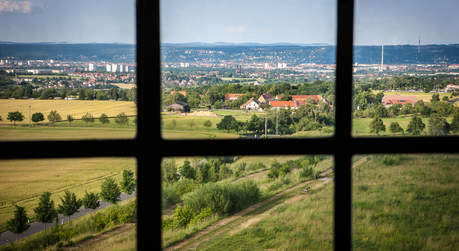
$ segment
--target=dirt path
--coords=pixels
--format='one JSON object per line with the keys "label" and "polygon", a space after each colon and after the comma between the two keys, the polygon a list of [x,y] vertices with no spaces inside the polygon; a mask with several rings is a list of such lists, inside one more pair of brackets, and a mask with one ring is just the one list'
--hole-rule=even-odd
{"label": "dirt path", "polygon": [[[320,185],[313,187],[316,189],[321,187],[332,180],[331,178],[319,178],[321,179],[306,181],[296,185],[273,196],[268,199],[253,205],[229,217],[223,219],[217,222],[196,234],[190,238],[177,243],[165,249],[165,250],[190,249],[198,247],[202,243],[219,234],[227,230],[225,227],[227,227],[245,215],[250,213],[258,209],[272,201],[276,200],[289,193],[306,185],[320,182]],[[263,218],[269,215],[268,211],[266,212],[248,219],[239,227],[238,226],[239,231],[259,221]],[[293,203],[308,195],[306,193],[294,196],[273,207],[269,211],[281,205],[289,204]],[[366,157],[365,157],[355,162],[352,166],[353,168],[360,165],[366,161]],[[333,172],[333,168],[330,168],[320,174],[320,177],[323,177]],[[200,241],[199,239],[203,237]]]}

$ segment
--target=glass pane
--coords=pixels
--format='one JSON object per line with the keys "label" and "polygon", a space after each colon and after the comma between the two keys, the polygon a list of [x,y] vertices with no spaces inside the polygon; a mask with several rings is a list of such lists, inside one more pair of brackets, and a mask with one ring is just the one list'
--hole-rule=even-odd
{"label": "glass pane", "polygon": [[237,249],[252,250],[309,250],[314,249],[333,250],[333,157],[323,155],[284,155],[282,156],[232,156],[210,157],[183,157],[165,158],[162,162],[162,246],[171,250],[176,248],[206,250],[232,250]]}
{"label": "glass pane", "polygon": [[68,158],[60,159],[0,160],[0,247],[9,250],[8,246],[22,250],[45,249],[58,249],[64,246],[82,248],[88,250],[111,249],[121,247],[132,250],[136,248],[136,158]]}
{"label": "glass pane", "polygon": [[78,1],[41,0],[40,1],[2,1],[0,9],[0,35],[1,39],[0,48],[0,141],[31,140],[133,138],[136,133],[136,88],[135,1],[110,0],[96,1],[83,0]]}
{"label": "glass pane", "polygon": [[459,133],[459,77],[459,53],[459,36],[453,30],[459,30],[459,18],[457,14],[459,2],[446,0],[432,2],[427,0],[389,1],[369,1],[357,0],[355,10],[354,77],[353,136],[443,136]]}
{"label": "glass pane", "polygon": [[353,166],[352,225],[352,245],[354,250],[452,250],[457,246],[457,228],[459,221],[457,214],[457,202],[459,198],[459,155],[433,154],[414,154],[410,155],[373,155],[357,156]]}
{"label": "glass pane", "polygon": [[286,137],[321,137],[332,136],[334,131],[336,8],[336,0],[316,1],[291,1],[287,3],[280,1],[194,1],[175,0],[161,2],[161,40],[162,134],[165,139],[199,139]]}

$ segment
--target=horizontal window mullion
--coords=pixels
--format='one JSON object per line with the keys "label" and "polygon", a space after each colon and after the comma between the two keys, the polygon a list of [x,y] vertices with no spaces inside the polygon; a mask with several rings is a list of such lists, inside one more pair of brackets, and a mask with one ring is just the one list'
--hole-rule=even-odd
{"label": "horizontal window mullion", "polygon": [[133,156],[140,154],[139,150],[141,150],[140,144],[135,140],[86,140],[82,141],[41,141],[19,142],[0,142],[0,159],[33,158],[53,158],[76,157],[91,157],[96,156],[100,157]]}

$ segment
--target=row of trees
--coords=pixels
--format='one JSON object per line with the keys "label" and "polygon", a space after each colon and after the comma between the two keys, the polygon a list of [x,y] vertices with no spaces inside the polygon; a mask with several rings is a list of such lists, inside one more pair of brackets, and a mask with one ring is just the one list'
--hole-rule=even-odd
{"label": "row of trees", "polygon": [[65,87],[59,88],[37,88],[27,83],[17,86],[10,86],[8,89],[0,90],[0,99],[14,98],[17,99],[29,98],[48,99],[60,98],[64,99],[67,97],[78,97],[79,100],[111,100],[132,101],[136,101],[136,88],[126,89],[122,89],[116,86],[109,85],[107,89],[97,89],[84,87],[82,88],[69,88]]}
{"label": "row of trees", "polygon": [[[136,187],[136,183],[133,172],[128,170],[123,170],[123,177],[119,184],[111,177],[105,179],[101,186],[101,190],[100,194],[86,191],[84,196],[82,199],[78,199],[75,193],[66,190],[63,197],[60,198],[61,202],[55,209],[54,202],[51,198],[51,192],[44,192],[40,197],[38,205],[34,209],[35,214],[34,219],[45,224],[45,230],[47,223],[57,222],[58,213],[68,217],[69,221],[71,215],[76,214],[82,205],[86,208],[95,209],[100,206],[99,198],[111,203],[116,203],[120,200],[120,196],[122,191],[128,194],[132,194]],[[18,234],[23,232],[28,229],[30,221],[23,207],[15,205],[14,217],[6,223],[9,231]]]}
{"label": "row of trees", "polygon": [[[13,112],[8,112],[7,120],[11,121],[16,126],[16,122],[20,122],[24,120],[24,115],[18,111]],[[57,122],[62,121],[62,117],[56,110],[52,110],[47,116],[48,121],[52,124]],[[115,123],[122,125],[129,125],[129,119],[127,115],[123,112],[118,114],[115,118]],[[31,120],[35,123],[38,123],[45,120],[44,114],[40,112],[32,114]],[[87,113],[81,117],[82,121],[86,122],[86,124],[91,123],[96,121],[94,117],[91,113]],[[98,119],[102,124],[106,124],[110,123],[109,117],[103,112]],[[67,118],[66,118],[70,125],[75,119],[72,115],[67,115]],[[2,119],[0,115],[0,122]],[[136,119],[133,120],[136,122]]]}
{"label": "row of trees", "polygon": [[[459,132],[459,110],[454,115],[451,123],[447,123],[446,119],[435,113],[431,114],[428,122],[429,126],[428,129],[427,134],[433,136],[444,136],[450,133],[455,133]],[[426,127],[422,120],[418,115],[414,115],[411,119],[405,131],[412,135],[421,135],[424,131]],[[370,124],[370,132],[378,134],[382,132],[386,131],[386,127],[380,117],[376,117]],[[392,122],[389,129],[393,134],[400,133],[404,134],[405,130],[400,126],[398,122]]]}

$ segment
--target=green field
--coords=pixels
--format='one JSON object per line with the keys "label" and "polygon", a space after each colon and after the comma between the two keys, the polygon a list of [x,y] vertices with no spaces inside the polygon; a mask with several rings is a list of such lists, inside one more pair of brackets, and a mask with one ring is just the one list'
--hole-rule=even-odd
{"label": "green field", "polygon": [[103,112],[110,117],[115,116],[123,112],[127,115],[137,115],[136,103],[129,101],[117,101],[85,100],[19,100],[0,99],[0,115],[2,118],[0,124],[9,125],[13,123],[7,120],[8,112],[20,111],[25,117],[22,122],[17,122],[17,124],[27,124],[31,123],[30,116],[37,112],[43,113],[45,118],[44,122],[48,122],[47,116],[51,110],[56,110],[61,116],[63,120],[66,120],[67,115],[72,115],[76,119],[80,118],[88,112],[92,114],[97,119]]}
{"label": "green field", "polygon": [[[425,102],[430,102],[433,94],[436,94],[434,93],[415,92],[399,91],[387,91],[382,93],[384,93],[384,95],[394,95],[409,96],[413,96],[419,99],[419,100],[423,100]],[[450,97],[451,95],[451,93],[438,93],[441,101],[443,97],[446,96]],[[380,91],[373,91],[374,93],[378,93]]]}
{"label": "green field", "polygon": [[39,196],[44,192],[48,191],[52,193],[52,198],[56,205],[60,202],[59,197],[61,197],[65,189],[76,193],[81,198],[86,190],[89,192],[100,192],[100,185],[105,177],[113,177],[120,181],[124,168],[135,172],[136,168],[136,160],[133,158],[78,158],[74,159],[45,159],[23,160],[4,160],[0,161],[0,231],[5,230],[5,225],[6,221],[13,217],[14,204],[25,207],[29,216],[33,216],[33,208],[37,206]]}
{"label": "green field", "polygon": [[459,155],[432,155],[400,155],[400,163],[392,166],[382,164],[381,157],[373,155],[370,162],[362,166],[353,172],[353,231],[353,249],[358,250],[457,250],[459,238],[459,212],[458,208],[459,194]]}

